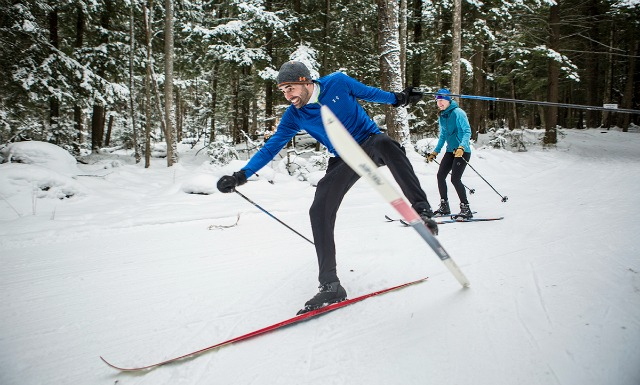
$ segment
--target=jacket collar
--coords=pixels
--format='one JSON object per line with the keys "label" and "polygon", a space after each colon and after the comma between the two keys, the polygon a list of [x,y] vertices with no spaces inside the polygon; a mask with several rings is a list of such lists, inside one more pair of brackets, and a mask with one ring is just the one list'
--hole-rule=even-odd
{"label": "jacket collar", "polygon": [[458,105],[456,101],[451,99],[449,107],[443,111],[440,112],[440,115],[446,118],[447,117],[449,116],[452,111],[456,108],[458,108]]}

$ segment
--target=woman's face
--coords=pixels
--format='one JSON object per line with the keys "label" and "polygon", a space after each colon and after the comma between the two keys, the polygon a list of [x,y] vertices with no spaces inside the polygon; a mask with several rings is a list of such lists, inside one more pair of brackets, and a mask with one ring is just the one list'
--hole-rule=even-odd
{"label": "woman's face", "polygon": [[439,110],[443,111],[449,107],[450,103],[451,102],[445,99],[436,99],[437,106]]}

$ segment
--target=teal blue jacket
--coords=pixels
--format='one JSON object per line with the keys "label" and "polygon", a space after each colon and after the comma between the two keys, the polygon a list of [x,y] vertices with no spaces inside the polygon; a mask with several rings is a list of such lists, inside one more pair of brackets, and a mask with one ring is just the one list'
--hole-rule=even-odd
{"label": "teal blue jacket", "polygon": [[446,152],[454,152],[459,146],[463,146],[465,152],[471,152],[470,142],[471,134],[471,130],[466,113],[460,108],[454,99],[448,108],[441,112],[438,120],[440,133],[438,142],[434,151],[440,153],[445,142],[447,143]]}

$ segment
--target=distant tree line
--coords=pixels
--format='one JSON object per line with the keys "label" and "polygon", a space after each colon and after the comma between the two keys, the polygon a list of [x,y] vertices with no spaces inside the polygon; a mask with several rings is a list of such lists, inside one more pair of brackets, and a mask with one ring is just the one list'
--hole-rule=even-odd
{"label": "distant tree line", "polygon": [[[640,6],[636,0],[464,0],[211,0],[3,0],[0,4],[0,144],[20,140],[45,140],[77,152],[113,146],[135,148],[137,159],[150,153],[150,143],[166,141],[171,164],[178,160],[174,144],[186,137],[212,142],[221,134],[236,142],[273,130],[287,103],[277,89],[274,80],[280,65],[293,57],[307,61],[320,76],[341,70],[369,85],[393,87],[395,92],[410,84],[431,93],[444,86],[463,94],[597,106],[613,103],[628,109],[638,109],[640,94],[639,42],[640,38]],[[555,127],[575,128],[620,126],[625,130],[640,123],[640,115],[471,100],[460,101],[468,113],[475,136],[492,128],[544,128],[551,133],[546,142],[555,144]],[[389,70],[381,64],[382,17],[390,15],[398,21],[401,86],[387,79]],[[435,104],[428,100],[410,108],[408,117],[412,135],[434,134],[437,129]],[[372,115],[384,115],[384,106],[365,105]]]}

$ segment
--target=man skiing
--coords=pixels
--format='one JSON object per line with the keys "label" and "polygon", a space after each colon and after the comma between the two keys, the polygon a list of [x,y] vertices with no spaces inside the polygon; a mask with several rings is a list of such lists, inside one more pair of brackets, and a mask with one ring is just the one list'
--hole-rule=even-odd
{"label": "man skiing", "polygon": [[441,215],[451,215],[449,204],[446,177],[451,171],[451,181],[456,191],[460,201],[460,212],[457,216],[468,220],[473,217],[467,197],[464,184],[460,181],[471,155],[470,141],[471,131],[468,119],[466,114],[451,97],[448,89],[444,88],[437,91],[436,100],[437,106],[440,111],[439,116],[439,139],[434,151],[427,155],[427,162],[433,161],[439,153],[446,142],[446,151],[441,161],[437,175],[438,187],[441,200],[439,208],[434,213]]}
{"label": "man skiing", "polygon": [[438,233],[437,223],[431,219],[433,213],[424,192],[403,148],[379,129],[359,103],[358,99],[401,107],[420,100],[422,93],[415,91],[410,86],[398,94],[365,85],[341,72],[337,72],[313,81],[306,65],[297,61],[290,61],[282,64],[277,77],[278,87],[291,104],[284,113],[276,131],[265,144],[240,171],[221,177],[216,186],[223,193],[231,192],[272,160],[299,131],[304,130],[327,148],[332,155],[325,175],[318,183],[314,199],[309,211],[319,269],[319,292],[307,302],[299,314],[313,310],[329,304],[344,301],[348,295],[338,279],[334,235],[336,215],[343,197],[360,177],[337,154],[327,135],[322,122],[320,110],[321,105],[327,105],[362,148],[379,166],[387,165],[406,197],[434,235]]}

